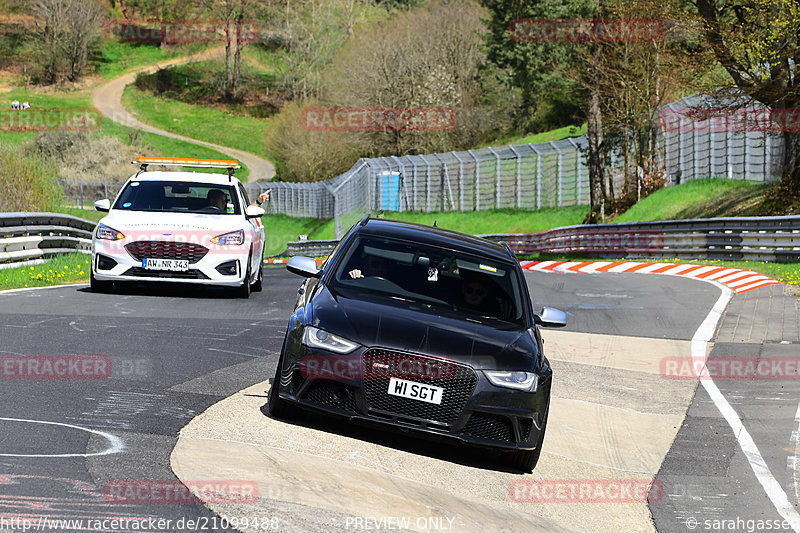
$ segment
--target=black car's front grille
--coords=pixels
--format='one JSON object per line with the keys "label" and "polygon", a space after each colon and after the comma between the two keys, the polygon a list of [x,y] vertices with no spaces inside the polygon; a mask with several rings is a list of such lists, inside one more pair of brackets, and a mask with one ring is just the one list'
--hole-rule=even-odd
{"label": "black car's front grille", "polygon": [[122,274],[127,276],[175,279],[211,279],[199,270],[175,271],[162,271],[150,270],[139,267],[132,267]]}
{"label": "black car's front grille", "polygon": [[[455,423],[461,414],[477,383],[477,376],[474,370],[469,366],[430,357],[371,348],[362,357],[366,403],[370,413],[380,416],[414,421],[429,424],[449,426]],[[391,377],[444,388],[440,405],[388,394],[389,384]],[[385,376],[375,369],[383,368],[414,369],[398,374],[389,371]],[[434,370],[428,374],[428,369]]]}
{"label": "black car's front grille", "polygon": [[145,258],[152,259],[163,259],[188,260],[191,265],[201,260],[208,253],[208,248],[195,243],[159,241],[136,241],[125,245],[126,251],[132,256],[139,261]]}
{"label": "black car's front grille", "polygon": [[350,387],[325,380],[315,380],[309,387],[303,396],[303,399],[320,404],[350,411],[356,411],[355,397],[353,392]]}
{"label": "black car's front grille", "polygon": [[497,416],[479,413],[473,413],[462,431],[463,434],[480,438],[509,442],[515,442],[513,427],[510,420],[506,417],[502,416]]}

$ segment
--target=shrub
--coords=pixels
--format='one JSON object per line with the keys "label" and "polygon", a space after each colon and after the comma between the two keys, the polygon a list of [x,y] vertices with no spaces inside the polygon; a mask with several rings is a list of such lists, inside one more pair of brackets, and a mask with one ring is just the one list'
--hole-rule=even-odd
{"label": "shrub", "polygon": [[44,157],[36,153],[26,153],[18,148],[0,145],[0,211],[6,212],[23,211],[50,211],[57,210],[61,202],[61,190],[56,179],[56,170]]}

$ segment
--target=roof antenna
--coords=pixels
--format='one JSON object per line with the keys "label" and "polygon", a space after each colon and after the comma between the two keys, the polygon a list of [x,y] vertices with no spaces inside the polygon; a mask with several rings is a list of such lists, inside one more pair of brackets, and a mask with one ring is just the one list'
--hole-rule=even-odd
{"label": "roof antenna", "polygon": [[437,227],[437,224],[435,219],[432,226],[433,227]]}

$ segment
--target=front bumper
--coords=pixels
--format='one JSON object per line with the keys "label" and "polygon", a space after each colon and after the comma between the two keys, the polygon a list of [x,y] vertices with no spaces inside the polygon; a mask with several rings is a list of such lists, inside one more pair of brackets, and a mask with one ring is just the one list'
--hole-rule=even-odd
{"label": "front bumper", "polygon": [[206,254],[198,260],[191,262],[187,271],[147,270],[142,267],[142,261],[128,253],[122,244],[95,239],[92,245],[92,271],[95,279],[99,281],[126,281],[153,282],[163,281],[235,287],[241,286],[246,275],[249,249],[246,245],[232,247],[231,252],[215,250]]}
{"label": "front bumper", "polygon": [[[475,381],[462,404],[451,405],[451,412],[436,408],[429,410],[423,405],[419,409],[409,402],[422,402],[391,396],[380,397],[380,389],[389,382],[378,378],[375,383],[368,383],[369,376],[354,378],[347,375],[322,375],[316,371],[310,373],[307,362],[311,356],[303,346],[304,354],[295,358],[282,369],[279,393],[281,398],[307,410],[317,411],[359,422],[379,425],[384,428],[416,433],[427,438],[514,451],[535,449],[540,440],[545,414],[549,405],[550,383],[549,377],[532,393],[497,387],[491,384],[482,372],[473,370]],[[444,397],[455,395],[453,388],[448,389],[447,379],[432,380],[412,378],[408,380],[445,387]],[[357,357],[363,366],[364,354],[371,350],[363,350]],[[456,383],[461,378],[455,377],[450,380]],[[412,357],[426,357],[414,353]]]}

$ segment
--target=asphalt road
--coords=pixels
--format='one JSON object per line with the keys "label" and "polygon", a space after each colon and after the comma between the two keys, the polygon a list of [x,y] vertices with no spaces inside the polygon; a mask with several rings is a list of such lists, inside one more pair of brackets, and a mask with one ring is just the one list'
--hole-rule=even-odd
{"label": "asphalt road", "polygon": [[[0,519],[131,517],[159,517],[172,520],[205,518],[207,530],[222,531],[220,526],[211,528],[214,515],[201,505],[121,505],[104,498],[104,488],[121,481],[175,480],[168,460],[179,430],[209,406],[251,384],[268,379],[273,374],[285,324],[300,280],[281,267],[265,268],[264,291],[246,300],[229,299],[223,291],[179,287],[153,287],[105,295],[92,294],[85,286],[0,294],[0,357],[39,356],[100,356],[111,362],[111,375],[103,379],[10,379],[5,373],[0,383],[0,462]],[[637,275],[567,275],[526,273],[536,308],[548,304],[571,313],[568,331],[655,338],[690,339],[718,297],[719,289],[691,279]],[[670,508],[653,509],[659,529],[678,531],[689,505],[670,498]],[[702,439],[702,447],[724,454],[735,452],[735,443],[713,431],[688,430],[679,439]],[[758,442],[767,447],[774,437],[768,404],[749,410]],[[751,471],[741,467],[727,482],[735,483],[740,494],[756,496],[761,490]],[[609,384],[631,378],[616,369],[605,374]],[[717,497],[715,508],[721,516],[736,511]],[[608,389],[608,403],[624,402],[624,394]],[[602,400],[603,384],[594,384],[585,391]],[[759,396],[760,391],[738,388],[724,393]],[[773,465],[784,459],[786,451],[766,454]],[[686,467],[704,456],[675,457]],[[715,486],[714,496],[728,490]],[[784,422],[775,432],[785,432]],[[187,530],[174,528],[142,530]],[[718,430],[724,434],[723,419]]]}
{"label": "asphalt road", "polygon": [[[0,356],[100,356],[111,362],[111,375],[102,379],[38,379],[43,374],[15,380],[6,366],[0,385],[0,403],[3,407],[0,423],[0,519],[39,518],[161,517],[175,521],[183,518],[214,517],[203,505],[119,505],[107,498],[109,481],[176,480],[169,467],[169,455],[181,427],[207,407],[248,384],[266,378],[273,370],[297,282],[283,269],[265,269],[263,292],[254,294],[249,300],[235,300],[220,290],[162,286],[111,294],[93,294],[83,285],[0,295]],[[122,440],[124,452],[97,456],[112,445],[107,438],[86,430],[103,431]],[[70,457],[47,457],[66,454],[89,454]],[[39,422],[54,422],[77,427],[58,426]]]}

